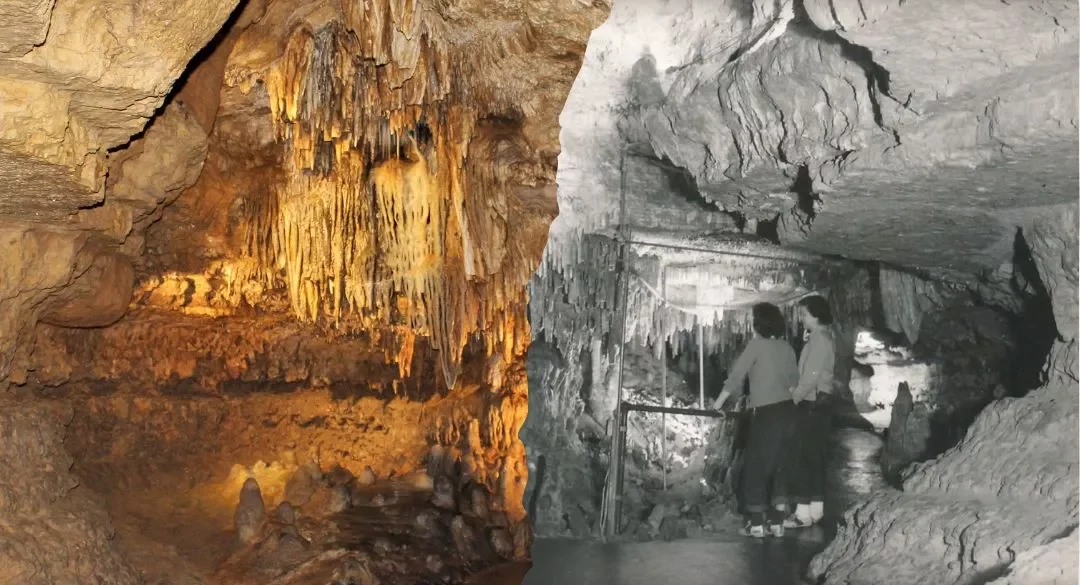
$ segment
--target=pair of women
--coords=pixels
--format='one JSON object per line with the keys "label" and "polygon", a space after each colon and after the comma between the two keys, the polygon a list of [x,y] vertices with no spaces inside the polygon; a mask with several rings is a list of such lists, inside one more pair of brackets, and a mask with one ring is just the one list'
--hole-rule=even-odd
{"label": "pair of women", "polygon": [[[782,536],[785,529],[812,525],[823,518],[825,440],[829,425],[826,403],[832,392],[834,357],[834,344],[830,328],[832,317],[827,301],[821,296],[814,295],[799,301],[800,318],[809,335],[798,360],[792,347],[784,338],[787,325],[778,306],[762,302],[753,308],[754,337],[734,363],[715,405],[719,410],[730,397],[741,397],[749,379],[750,430],[744,454],[740,489],[748,518],[745,533],[752,537]],[[797,505],[789,516],[791,502]]]}

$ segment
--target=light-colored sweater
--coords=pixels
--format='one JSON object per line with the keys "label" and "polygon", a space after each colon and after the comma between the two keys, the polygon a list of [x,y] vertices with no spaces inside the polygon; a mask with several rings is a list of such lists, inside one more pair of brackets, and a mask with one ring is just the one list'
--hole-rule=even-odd
{"label": "light-colored sweater", "polygon": [[808,401],[815,401],[819,393],[828,394],[832,392],[834,374],[835,356],[834,337],[830,328],[823,326],[812,331],[806,344],[802,349],[798,362],[798,383],[792,391],[791,395],[795,402]]}
{"label": "light-colored sweater", "polygon": [[736,360],[723,387],[723,391],[727,392],[736,400],[743,395],[746,381],[749,378],[749,396],[748,407],[754,408],[785,401],[791,400],[790,389],[798,382],[798,371],[795,353],[788,341],[777,339],[768,339],[755,336]]}

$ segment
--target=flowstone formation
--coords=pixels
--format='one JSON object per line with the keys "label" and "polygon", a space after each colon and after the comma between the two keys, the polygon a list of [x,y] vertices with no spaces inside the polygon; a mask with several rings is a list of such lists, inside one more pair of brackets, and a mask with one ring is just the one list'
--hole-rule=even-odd
{"label": "flowstone formation", "polygon": [[[149,579],[304,582],[311,578],[396,579],[411,535],[423,542],[425,571],[458,579],[487,565],[527,556],[531,529],[522,504],[527,472],[519,431],[527,413],[524,353],[530,338],[524,287],[537,266],[555,206],[558,113],[578,67],[589,31],[606,16],[607,6],[465,2],[248,0],[200,5],[39,3],[0,24],[0,116],[0,176],[13,176],[2,198],[5,300],[0,300],[0,382],[30,400],[72,408],[69,450],[90,517],[113,517],[117,538],[91,532],[85,546],[60,534],[45,548],[98,550],[102,568],[84,571],[104,583],[128,583],[132,566]],[[373,481],[369,500],[313,515],[298,502],[295,523],[274,516],[274,491],[284,473],[302,464]],[[232,520],[245,475],[256,477],[267,502],[263,523],[244,521],[242,544]],[[65,580],[46,560],[34,550],[18,559],[20,572]],[[371,550],[363,508],[395,526]],[[442,468],[428,469],[434,446]],[[63,495],[45,505],[67,509]],[[221,551],[237,552],[222,569]],[[281,534],[296,525],[300,539]],[[374,566],[363,555],[385,557]]]}

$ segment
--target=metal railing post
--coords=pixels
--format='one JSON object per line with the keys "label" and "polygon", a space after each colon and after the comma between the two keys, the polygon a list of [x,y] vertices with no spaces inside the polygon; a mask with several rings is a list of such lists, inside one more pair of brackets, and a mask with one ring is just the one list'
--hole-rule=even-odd
{"label": "metal railing post", "polygon": [[698,336],[699,378],[699,409],[704,410],[705,406],[704,368],[704,320],[698,315]]}
{"label": "metal railing post", "polygon": [[[667,414],[666,411],[661,413],[661,459],[663,492],[666,492],[668,488],[667,481],[667,464],[668,462],[666,444],[666,418]],[[667,408],[667,337],[659,340],[661,344],[662,361],[661,378],[662,393],[661,400],[661,406]],[[666,266],[661,268],[660,277],[660,285],[662,300],[666,300]]]}

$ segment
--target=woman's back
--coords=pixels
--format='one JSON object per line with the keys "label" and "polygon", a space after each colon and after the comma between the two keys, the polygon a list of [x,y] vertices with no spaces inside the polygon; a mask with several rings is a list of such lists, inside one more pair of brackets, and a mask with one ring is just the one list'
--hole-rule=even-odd
{"label": "woman's back", "polygon": [[791,399],[790,391],[799,381],[798,364],[794,350],[787,340],[755,336],[736,361],[725,385],[725,389],[735,396],[739,395],[744,381],[749,379],[749,404],[751,408],[764,406]]}

